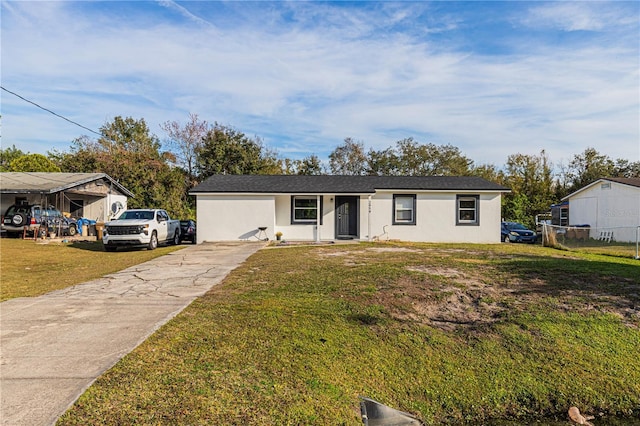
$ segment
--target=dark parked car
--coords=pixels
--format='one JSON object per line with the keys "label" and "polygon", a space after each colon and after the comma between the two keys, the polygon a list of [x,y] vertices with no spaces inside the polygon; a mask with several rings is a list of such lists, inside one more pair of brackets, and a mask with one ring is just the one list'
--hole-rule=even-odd
{"label": "dark parked car", "polygon": [[501,227],[501,240],[504,242],[519,242],[534,243],[537,241],[537,237],[536,232],[530,230],[523,225],[519,223],[515,222],[502,222]]}
{"label": "dark parked car", "polygon": [[40,236],[45,236],[50,232],[54,232],[59,235],[75,235],[77,231],[76,220],[64,217],[60,211],[51,206],[45,209],[39,205],[19,204],[13,204],[6,212],[3,217],[2,224],[2,229],[6,231],[8,235],[21,235],[26,227],[28,233],[33,234],[38,228]]}
{"label": "dark parked car", "polygon": [[192,220],[181,220],[180,223],[181,233],[180,237],[181,241],[189,241],[193,244],[197,243],[196,242],[196,222]]}

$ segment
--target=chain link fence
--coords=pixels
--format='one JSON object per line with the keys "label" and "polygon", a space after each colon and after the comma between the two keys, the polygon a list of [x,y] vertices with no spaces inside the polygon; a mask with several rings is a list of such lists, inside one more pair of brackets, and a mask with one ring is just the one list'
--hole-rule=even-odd
{"label": "chain link fence", "polygon": [[542,242],[543,246],[594,253],[628,257],[639,259],[640,226],[632,227],[592,227],[587,225],[579,226],[559,226],[542,223]]}

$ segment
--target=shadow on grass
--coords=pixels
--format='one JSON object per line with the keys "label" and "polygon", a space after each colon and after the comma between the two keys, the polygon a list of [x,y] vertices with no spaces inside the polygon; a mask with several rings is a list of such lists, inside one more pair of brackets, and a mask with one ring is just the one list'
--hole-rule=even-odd
{"label": "shadow on grass", "polygon": [[574,303],[581,303],[605,306],[635,312],[637,316],[640,312],[640,265],[607,262],[594,260],[563,258],[544,258],[533,256],[519,256],[518,258],[506,260],[497,265],[497,270],[518,280],[513,294],[523,296],[533,296],[540,295],[560,298],[567,297],[574,299]]}
{"label": "shadow on grass", "polygon": [[77,249],[85,250],[89,251],[100,252],[100,251],[105,252],[104,248],[103,243],[99,242],[77,241],[79,242],[74,242],[70,244],[69,243],[69,247]]}
{"label": "shadow on grass", "polygon": [[[102,242],[79,241],[69,244],[69,247],[88,251],[99,252],[106,252],[106,251]],[[134,246],[127,246],[123,247],[119,247],[117,252],[125,252],[146,250],[147,249],[143,246],[138,247]]]}

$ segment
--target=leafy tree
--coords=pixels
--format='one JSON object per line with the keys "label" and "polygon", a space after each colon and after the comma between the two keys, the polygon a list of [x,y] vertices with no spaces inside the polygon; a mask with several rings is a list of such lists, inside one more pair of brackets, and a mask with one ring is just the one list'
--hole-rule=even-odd
{"label": "leafy tree", "polygon": [[200,121],[197,114],[189,114],[189,121],[183,126],[176,121],[168,121],[160,126],[167,134],[169,138],[169,145],[176,153],[176,161],[179,166],[183,168],[191,179],[195,178],[195,170],[197,154],[203,143],[203,139],[209,130],[209,124],[205,121]]}
{"label": "leafy tree", "polygon": [[640,178],[640,161],[632,162],[628,160],[624,159],[617,159],[614,168],[613,177],[636,178]]}
{"label": "leafy tree", "polygon": [[295,174],[300,175],[320,175],[324,174],[324,170],[321,162],[319,158],[314,154],[311,155],[300,160],[295,160],[294,163],[295,170]]}
{"label": "leafy tree", "polygon": [[504,185],[505,183],[505,176],[503,171],[498,169],[495,165],[489,164],[484,164],[477,166],[473,166],[469,175],[481,177],[487,180]]}
{"label": "leafy tree", "polygon": [[466,175],[470,174],[470,167],[473,162],[462,154],[458,148],[448,144],[439,146],[434,144],[420,144],[411,138],[407,138],[396,143],[396,150],[399,161],[399,174],[413,176],[428,176],[441,175],[445,176]]}
{"label": "leafy tree", "polygon": [[515,154],[508,157],[506,166],[505,185],[509,187],[512,192],[507,194],[503,197],[503,217],[508,220],[513,220],[521,222],[529,226],[533,226],[536,214],[547,211],[549,207],[555,200],[553,174],[553,168],[544,150],[538,155],[531,155]]}
{"label": "leafy tree", "polygon": [[215,123],[214,127],[210,129],[204,138],[201,146],[197,149],[196,168],[201,181],[210,176],[216,174],[283,174],[282,162],[277,159],[276,153],[264,147],[262,141],[258,138],[251,139],[241,132],[231,127]]}
{"label": "leafy tree", "polygon": [[344,143],[336,148],[329,156],[329,166],[332,174],[339,175],[363,175],[367,174],[367,157],[364,150],[364,146],[363,142],[358,142],[349,137],[344,139]]}
{"label": "leafy tree", "polygon": [[607,177],[611,177],[614,175],[615,165],[613,161],[606,155],[601,154],[593,148],[587,148],[583,153],[575,155],[569,164],[567,171],[567,178],[568,186],[566,190],[567,195],[595,181],[600,178]]}
{"label": "leafy tree", "polygon": [[368,154],[368,173],[374,175],[432,176],[436,175],[449,176],[471,174],[472,161],[463,155],[458,148],[451,145],[420,144],[412,138],[407,138],[396,142],[395,148],[389,148],[380,151],[370,150]]}
{"label": "leafy tree", "polygon": [[186,181],[183,170],[171,167],[169,163],[170,157],[160,151],[160,144],[157,137],[151,133],[144,119],[123,118],[118,116],[111,123],[107,123],[99,129],[103,136],[95,140],[83,136],[73,141],[71,152],[50,154],[65,172],[105,172],[135,194],[128,202],[129,208],[142,208],[161,207],[167,209],[172,216],[179,217],[188,215],[189,209]]}
{"label": "leafy tree", "polygon": [[27,154],[20,150],[15,147],[13,144],[10,148],[2,149],[0,147],[0,172],[5,172],[10,171],[10,163],[14,160]]}
{"label": "leafy tree", "polygon": [[42,154],[28,154],[19,157],[12,160],[9,166],[9,171],[16,172],[60,172],[61,170],[55,163]]}
{"label": "leafy tree", "polygon": [[370,149],[368,153],[368,174],[382,176],[392,176],[400,174],[400,161],[401,161],[396,152],[393,148],[388,148],[384,150],[377,151]]}

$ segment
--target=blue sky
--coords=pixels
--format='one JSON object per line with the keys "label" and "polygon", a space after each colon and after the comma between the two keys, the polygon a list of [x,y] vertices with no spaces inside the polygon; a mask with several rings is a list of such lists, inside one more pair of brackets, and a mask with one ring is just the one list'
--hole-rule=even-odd
{"label": "blue sky", "polygon": [[[232,126],[250,136],[257,136],[283,157],[297,159],[316,153],[322,160],[348,136],[363,142],[366,148],[384,149],[409,136],[422,143],[452,144],[478,164],[504,165],[509,154],[537,154],[544,149],[558,166],[591,146],[614,159],[640,160],[640,2],[613,1],[545,2],[347,2],[79,1],[1,1],[1,34],[2,86],[94,131],[117,116],[143,118],[162,142],[167,139],[159,124],[169,121],[186,122],[191,112],[202,119]],[[13,145],[31,153],[45,153],[52,149],[68,151],[74,138],[91,133],[2,91],[2,148]]]}

